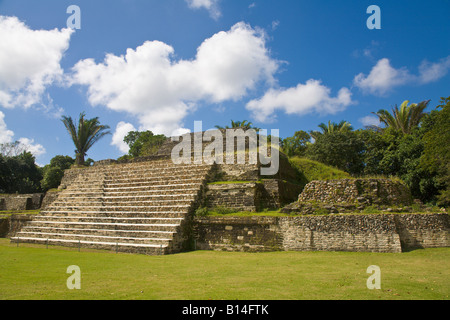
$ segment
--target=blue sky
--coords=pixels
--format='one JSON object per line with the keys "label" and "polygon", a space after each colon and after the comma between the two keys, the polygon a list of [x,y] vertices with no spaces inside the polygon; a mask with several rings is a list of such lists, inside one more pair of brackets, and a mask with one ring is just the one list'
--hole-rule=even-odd
{"label": "blue sky", "polygon": [[[74,156],[74,147],[60,120],[61,114],[76,118],[84,110],[88,118],[99,116],[101,123],[110,125],[113,134],[101,140],[86,155],[96,160],[116,158],[127,151],[121,139],[128,130],[149,130],[170,135],[194,129],[194,121],[201,120],[205,130],[218,125],[226,126],[233,120],[246,120],[263,129],[279,129],[282,139],[299,130],[315,130],[320,122],[347,120],[357,129],[374,122],[373,112],[399,105],[405,100],[416,102],[431,99],[430,109],[438,104],[441,97],[450,95],[450,40],[450,1],[398,1],[204,0],[130,0],[110,1],[0,0],[0,143],[18,140],[36,155],[37,163],[44,166],[57,154]],[[381,29],[369,29],[366,23],[371,15],[366,12],[370,4],[380,7]],[[68,29],[67,20],[72,14],[66,12],[70,4],[80,7],[80,29]]]}

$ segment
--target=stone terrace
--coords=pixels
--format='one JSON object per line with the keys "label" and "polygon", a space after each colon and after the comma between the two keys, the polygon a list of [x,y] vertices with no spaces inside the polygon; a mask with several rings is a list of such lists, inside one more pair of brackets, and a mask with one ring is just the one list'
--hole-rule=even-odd
{"label": "stone terrace", "polygon": [[115,250],[125,252],[152,254],[166,254],[180,251],[187,239],[182,230],[191,212],[200,198],[209,173],[212,169],[212,165],[174,165],[169,158],[153,161],[109,164],[85,168],[76,168],[66,171],[64,182],[68,187],[60,192],[56,200],[44,208],[39,215],[34,217],[11,241]]}

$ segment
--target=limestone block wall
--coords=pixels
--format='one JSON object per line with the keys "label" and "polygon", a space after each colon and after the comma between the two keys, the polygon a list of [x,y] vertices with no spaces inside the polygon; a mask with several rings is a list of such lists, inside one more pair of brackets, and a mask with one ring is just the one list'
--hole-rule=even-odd
{"label": "limestone block wall", "polygon": [[374,252],[402,252],[400,238],[395,229],[395,223],[393,217],[388,215],[331,215],[328,216],[283,217],[279,219],[280,232],[283,236],[283,249],[289,251],[351,251]]}
{"label": "limestone block wall", "polygon": [[422,248],[445,247],[450,246],[450,221],[447,214],[402,214],[394,215],[397,231],[399,234],[403,249],[408,250],[418,248]]}
{"label": "limestone block wall", "polygon": [[43,194],[39,193],[34,194],[14,194],[4,195],[0,196],[0,210],[36,210],[40,208],[43,197]]}
{"label": "limestone block wall", "polygon": [[207,217],[195,220],[195,246],[197,250],[212,250],[257,252],[282,250],[281,239],[278,230],[277,219],[272,217]]}
{"label": "limestone block wall", "polygon": [[259,198],[260,188],[259,184],[255,182],[249,182],[247,183],[237,183],[215,184],[209,184],[206,193],[206,202],[208,208],[213,209],[216,207],[224,207],[238,211],[249,211],[254,212],[259,210],[257,199]]}
{"label": "limestone block wall", "polygon": [[9,237],[7,238],[13,237],[17,234],[16,233],[20,231],[22,227],[31,221],[35,215],[25,214],[12,214],[8,219],[4,219],[8,222],[6,222],[7,229],[5,233],[0,236],[5,237]]}
{"label": "limestone block wall", "polygon": [[412,203],[412,198],[409,189],[401,182],[388,179],[344,179],[340,180],[335,180],[313,181],[307,184],[298,199],[301,202],[314,201],[324,203],[358,203],[364,205],[408,205]]}
{"label": "limestone block wall", "polygon": [[446,247],[450,246],[449,227],[449,219],[447,214],[393,214],[349,215],[342,215],[267,217],[256,216],[252,217],[206,217],[195,220],[195,238],[197,249],[206,250],[249,251],[272,251],[276,250],[291,251],[348,251],[371,252],[386,252],[397,253],[418,248]]}
{"label": "limestone block wall", "polygon": [[276,209],[295,200],[301,190],[301,186],[293,184],[289,182],[275,179],[270,179],[256,182],[236,183],[210,184],[207,186],[206,199],[207,207],[211,209],[221,206],[238,211],[249,211],[253,212],[265,209]]}

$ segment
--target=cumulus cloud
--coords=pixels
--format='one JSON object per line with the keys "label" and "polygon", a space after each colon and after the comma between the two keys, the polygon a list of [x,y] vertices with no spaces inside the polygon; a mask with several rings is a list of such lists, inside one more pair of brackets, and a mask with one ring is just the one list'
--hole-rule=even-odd
{"label": "cumulus cloud", "polygon": [[379,117],[375,116],[371,116],[370,115],[363,117],[358,120],[365,126],[378,126],[380,123]]}
{"label": "cumulus cloud", "polygon": [[437,81],[443,77],[447,75],[447,74],[450,69],[450,56],[442,59],[438,62],[435,63],[431,63],[426,60],[423,61],[419,67],[419,79],[421,83],[428,83]]}
{"label": "cumulus cloud", "polygon": [[12,142],[14,134],[13,131],[7,129],[7,126],[4,120],[4,113],[0,111],[0,144]]}
{"label": "cumulus cloud", "polygon": [[63,72],[60,63],[64,53],[69,47],[69,41],[73,30],[69,29],[39,30],[32,30],[16,17],[12,17],[0,16],[0,105],[9,108],[19,106],[27,108],[33,105],[41,102],[42,95],[45,91],[46,87],[62,79]]}
{"label": "cumulus cloud", "polygon": [[425,84],[437,81],[446,75],[450,69],[450,56],[449,56],[435,63],[431,63],[425,60],[419,65],[419,74],[417,75],[411,73],[406,67],[398,68],[392,67],[389,59],[385,58],[382,59],[377,62],[368,75],[361,73],[356,76],[353,81],[353,84],[364,92],[379,95],[384,95],[396,87],[408,84],[413,84],[418,85]]}
{"label": "cumulus cloud", "polygon": [[209,13],[212,18],[216,20],[221,17],[221,12],[219,7],[218,4],[219,0],[185,0],[190,8],[195,9],[204,9],[208,10]]}
{"label": "cumulus cloud", "polygon": [[31,153],[36,157],[38,157],[46,153],[46,149],[40,144],[34,142],[34,139],[25,138],[21,138],[18,140],[20,145],[27,151]]}
{"label": "cumulus cloud", "polygon": [[377,63],[372,69],[369,75],[367,76],[362,73],[358,74],[354,79],[353,84],[363,90],[363,92],[368,92],[368,93],[384,95],[394,87],[402,85],[406,83],[410,80],[410,76],[409,72],[406,68],[396,69],[391,66],[389,59],[385,58],[378,61]]}
{"label": "cumulus cloud", "polygon": [[128,153],[129,149],[129,147],[123,140],[126,135],[131,131],[136,131],[135,127],[131,124],[122,121],[117,124],[116,129],[112,137],[112,140],[111,145],[115,146],[124,154]]}
{"label": "cumulus cloud", "polygon": [[[24,150],[32,153],[36,157],[37,157],[46,153],[46,150],[41,144],[35,143],[33,139],[21,138],[17,140],[19,143],[17,150]],[[14,132],[7,129],[7,126],[4,120],[5,116],[4,113],[0,111],[0,144],[13,143],[14,141]]]}
{"label": "cumulus cloud", "polygon": [[321,114],[334,114],[343,110],[352,103],[350,90],[344,87],[338,93],[336,97],[331,97],[331,90],[327,87],[322,85],[320,81],[312,79],[303,84],[299,84],[295,87],[284,89],[269,89],[262,98],[253,100],[247,103],[246,108],[252,112],[254,118],[261,122],[268,122],[276,110],[281,110],[288,114],[302,115],[315,112]]}
{"label": "cumulus cloud", "polygon": [[174,60],[174,48],[160,41],[148,41],[135,49],[128,49],[125,55],[118,56],[108,53],[103,62],[97,63],[92,59],[81,60],[72,68],[71,83],[87,86],[88,99],[91,105],[103,105],[115,111],[125,111],[138,117],[142,130],[150,130],[156,134],[171,135],[175,132],[186,131],[183,127],[183,119],[191,112],[197,108],[200,102],[219,103],[231,100],[236,101],[242,98],[260,82],[275,83],[273,76],[278,69],[278,61],[271,59],[268,50],[265,46],[265,34],[242,22],[236,24],[228,31],[222,31],[205,40],[198,48],[195,58],[190,60]]}

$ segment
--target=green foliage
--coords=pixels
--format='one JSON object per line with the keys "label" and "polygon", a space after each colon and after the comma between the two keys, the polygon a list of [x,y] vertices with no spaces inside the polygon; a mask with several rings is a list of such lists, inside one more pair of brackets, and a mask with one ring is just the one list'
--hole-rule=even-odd
{"label": "green foliage", "polygon": [[294,136],[286,138],[281,140],[282,151],[289,157],[297,156],[302,157],[304,156],[307,148],[310,143],[311,137],[307,132],[302,130],[295,132]]}
{"label": "green foliage", "polygon": [[35,157],[29,152],[24,152],[19,155],[7,157],[0,154],[0,193],[33,193],[41,191],[40,185],[40,181],[42,178],[42,173],[40,168],[35,163]]}
{"label": "green foliage", "polygon": [[130,147],[129,152],[129,156],[133,158],[133,157],[146,156],[152,155],[156,153],[167,138],[163,135],[155,135],[150,131],[139,132],[137,131],[131,131],[125,136],[124,141]]}
{"label": "green foliage", "polygon": [[260,129],[253,126],[252,122],[248,122],[247,120],[239,121],[235,121],[231,120],[231,127],[228,126],[224,127],[216,125],[215,127],[218,129],[235,129],[240,128],[244,130],[253,129],[257,131],[261,130]]}
{"label": "green foliage", "polygon": [[332,166],[352,174],[359,174],[363,171],[364,167],[363,159],[364,143],[354,131],[334,131],[326,134],[318,135],[316,141],[307,148],[306,153],[306,157],[312,160],[318,161],[327,165]]}
{"label": "green foliage", "polygon": [[353,130],[353,129],[350,123],[346,121],[342,120],[342,121],[338,123],[333,123],[335,122],[328,121],[328,124],[326,124],[322,123],[317,126],[321,128],[322,132],[318,131],[310,131],[310,134],[312,138],[316,140],[321,136],[331,133],[338,132],[348,132]]}
{"label": "green foliage", "polygon": [[423,135],[424,149],[420,159],[420,167],[427,171],[428,173],[437,175],[435,180],[439,194],[437,198],[440,205],[450,206],[450,132],[449,128],[450,120],[450,97],[446,98],[441,98],[441,104],[436,107],[436,110],[431,111],[429,116],[424,123],[424,128],[430,129]]}
{"label": "green foliage", "polygon": [[386,110],[382,109],[375,113],[373,113],[379,117],[380,122],[384,123],[386,126],[400,131],[405,134],[410,134],[419,124],[423,116],[425,115],[423,111],[424,111],[430,101],[423,101],[418,104],[412,103],[408,106],[409,101],[407,100],[400,105],[400,110],[397,105],[392,109],[392,113]]}
{"label": "green foliage", "polygon": [[[438,184],[436,178],[436,174],[426,169],[420,165],[425,145],[423,138],[425,133],[432,127],[427,125],[413,128],[411,133],[406,134],[401,130],[393,127],[389,127],[384,130],[380,131],[368,129],[357,132],[364,143],[364,163],[365,165],[363,173],[366,175],[374,175],[396,176],[405,182],[410,189],[413,196],[425,202],[433,201],[438,191]],[[423,115],[422,120],[426,122],[430,115]]]}
{"label": "green foliage", "polygon": [[217,214],[222,215],[230,214],[238,212],[238,210],[230,208],[229,208],[222,206],[217,206],[212,210],[210,211]]}
{"label": "green foliage", "polygon": [[64,175],[64,171],[58,167],[50,167],[45,170],[43,180],[42,178],[41,185],[43,190],[49,190],[47,189],[57,188],[60,184],[61,180]]}
{"label": "green foliage", "polygon": [[[59,186],[64,175],[64,170],[69,169],[75,162],[75,160],[69,156],[57,155],[50,160],[50,164],[44,166],[43,171],[43,178],[40,183],[43,191],[46,191],[53,188],[57,188]],[[91,158],[85,161],[86,166],[90,161],[94,161]]]}
{"label": "green foliage", "polygon": [[[50,162],[49,167],[54,168],[58,168],[62,170],[65,170],[70,168],[75,162],[75,160],[69,156],[66,156],[58,155],[54,157],[50,160]],[[86,160],[89,161],[89,160],[90,159]]]}
{"label": "green foliage", "polygon": [[105,131],[109,129],[109,126],[105,125],[101,125],[98,117],[90,119],[85,119],[85,114],[84,112],[80,114],[78,123],[78,127],[76,127],[71,117],[63,116],[61,120],[65,126],[70,135],[75,146],[76,162],[77,165],[84,165],[85,163],[84,157],[85,157],[87,151],[91,148],[93,144],[106,135],[111,133],[109,131]]}
{"label": "green foliage", "polygon": [[198,217],[203,217],[207,216],[209,212],[208,208],[205,207],[202,207],[198,208],[195,212],[195,216]]}

